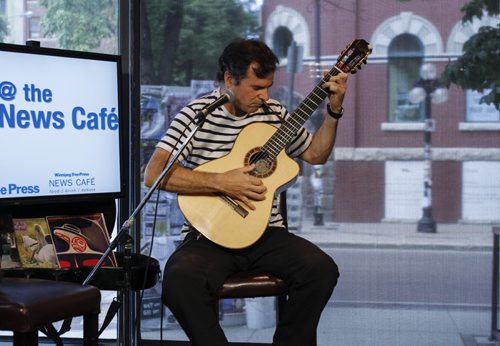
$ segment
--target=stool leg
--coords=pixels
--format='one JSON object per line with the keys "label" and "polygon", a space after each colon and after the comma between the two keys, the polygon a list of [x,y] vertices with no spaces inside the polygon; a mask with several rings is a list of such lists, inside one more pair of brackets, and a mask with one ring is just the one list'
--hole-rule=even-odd
{"label": "stool leg", "polygon": [[285,295],[281,295],[276,297],[276,320],[277,324],[281,317],[281,313],[283,309],[283,307],[286,303],[287,299],[287,296]]}
{"label": "stool leg", "polygon": [[83,315],[83,346],[98,346],[98,314],[97,313],[93,314]]}
{"label": "stool leg", "polygon": [[38,330],[35,330],[35,331],[23,333],[21,332],[14,332],[13,339],[13,345],[16,346],[37,346],[38,344]]}

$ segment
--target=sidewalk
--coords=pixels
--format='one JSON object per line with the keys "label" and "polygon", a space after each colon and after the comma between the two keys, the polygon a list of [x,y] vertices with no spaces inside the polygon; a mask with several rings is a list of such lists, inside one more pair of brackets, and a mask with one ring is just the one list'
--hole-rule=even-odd
{"label": "sidewalk", "polygon": [[[471,310],[465,311],[455,310],[405,309],[396,309],[361,307],[337,307],[333,304],[328,304],[322,315],[318,330],[318,346],[499,346],[500,342],[492,342],[488,341],[490,317],[489,311],[481,310]],[[244,343],[271,342],[276,327],[252,329],[244,325],[224,327],[225,334],[232,343]],[[164,328],[163,333],[164,340],[188,340],[181,328]],[[144,339],[159,340],[160,336],[159,330],[150,330],[141,334]]]}
{"label": "sidewalk", "polygon": [[[328,307],[322,317],[323,328],[319,328],[325,335],[319,335],[319,345],[343,345],[426,346],[499,346],[500,342],[489,341],[491,317],[490,309],[416,309],[400,307],[391,308],[377,307],[344,307],[333,304]],[[418,233],[416,223],[327,223],[323,226],[315,226],[310,223],[305,223],[297,234],[324,248],[411,249],[457,251],[486,251],[491,253],[493,245],[493,227],[498,224],[437,224],[437,233]]]}
{"label": "sidewalk", "polygon": [[492,224],[467,224],[463,223],[453,224],[437,224],[437,233],[425,233],[417,232],[417,223],[394,223],[390,222],[374,223],[327,223],[323,226],[314,226],[309,221],[302,225],[301,230],[297,234],[323,247],[356,247],[379,248],[393,248],[465,250],[487,251],[492,249],[493,239]]}
{"label": "sidewalk", "polygon": [[[490,334],[491,313],[489,308],[481,307],[445,307],[392,305],[356,305],[350,306],[339,304],[332,301],[327,306],[322,316],[318,330],[318,346],[500,346],[500,342],[490,342],[488,338]],[[310,222],[305,222],[297,234],[312,241],[323,248],[410,249],[453,251],[483,251],[491,253],[493,241],[492,225],[478,224],[438,224],[436,233],[418,233],[416,223],[327,223],[323,226],[315,226]],[[253,329],[241,324],[223,328],[232,342],[271,342],[275,327]],[[184,333],[178,328],[164,330],[166,339],[185,339]],[[153,330],[143,334],[147,338],[158,338],[158,332]]]}

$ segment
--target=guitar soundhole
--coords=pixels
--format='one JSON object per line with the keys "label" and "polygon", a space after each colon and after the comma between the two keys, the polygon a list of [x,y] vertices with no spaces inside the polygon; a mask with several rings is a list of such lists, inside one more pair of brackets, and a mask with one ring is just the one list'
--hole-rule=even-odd
{"label": "guitar soundhole", "polygon": [[271,159],[267,153],[261,151],[261,148],[255,148],[250,150],[245,157],[245,165],[249,165],[254,163],[256,165],[254,170],[251,174],[259,178],[265,178],[271,175],[276,169],[276,160]]}

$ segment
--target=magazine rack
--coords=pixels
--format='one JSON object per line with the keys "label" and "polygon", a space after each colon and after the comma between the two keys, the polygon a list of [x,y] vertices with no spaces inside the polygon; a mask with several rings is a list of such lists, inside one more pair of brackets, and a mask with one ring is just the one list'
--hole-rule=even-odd
{"label": "magazine rack", "polygon": [[[55,280],[59,282],[78,283],[83,287],[89,284],[103,290],[119,291],[122,295],[121,300],[112,302],[98,335],[105,329],[118,309],[122,306],[124,318],[123,341],[128,340],[124,344],[129,345],[130,332],[128,328],[131,324],[128,320],[130,311],[130,292],[151,288],[158,282],[160,273],[159,261],[151,257],[132,253],[128,242],[124,247],[126,252],[113,252],[117,263],[117,267],[98,267],[94,271],[94,267],[62,268],[12,268],[3,270],[3,275],[8,278],[30,278],[50,280]],[[44,218],[48,216],[79,216],[97,213],[103,213],[106,224],[106,229],[110,234],[113,230],[116,217],[116,208],[115,199],[109,200],[89,200],[80,202],[52,204],[24,205],[0,207],[0,214],[8,214],[15,218]],[[51,338],[57,340],[58,335],[62,335],[71,328],[71,319],[67,319]],[[87,281],[91,272],[94,273],[90,282]]]}
{"label": "magazine rack", "polygon": [[[0,213],[10,214],[15,218],[24,218],[43,217],[51,215],[79,215],[100,212],[104,213],[107,229],[111,233],[114,228],[116,216],[116,206],[114,200],[96,201],[91,200],[82,202],[28,206],[24,205],[0,208]],[[82,283],[90,273],[93,267],[82,267],[78,268],[13,268],[9,269],[4,268],[3,273],[5,277],[24,277]],[[139,254],[131,253],[130,270],[130,289],[136,291],[153,287],[159,280],[160,269],[159,262],[151,257]],[[127,287],[123,265],[124,257],[124,252],[114,252],[117,262],[117,267],[101,267],[90,284],[102,290],[121,290]]]}

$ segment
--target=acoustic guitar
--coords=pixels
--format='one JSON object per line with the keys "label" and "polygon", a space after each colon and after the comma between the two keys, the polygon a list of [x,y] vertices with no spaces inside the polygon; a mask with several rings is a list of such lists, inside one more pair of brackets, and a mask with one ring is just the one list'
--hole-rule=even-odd
{"label": "acoustic guitar", "polygon": [[[197,171],[220,173],[255,163],[256,167],[251,174],[261,179],[267,188],[267,193],[275,196],[292,184],[299,172],[299,165],[285,153],[285,148],[328,94],[321,86],[331,77],[343,72],[348,73],[356,73],[366,61],[368,56],[371,52],[371,47],[365,40],[357,39],[350,43],[339,56],[335,65],[323,78],[313,90],[301,103],[285,123],[278,128],[264,123],[254,123],[247,126],[240,132],[231,151],[227,155],[196,167]],[[251,210],[247,208],[240,202],[226,195],[220,193],[209,195],[179,195],[178,200],[180,209],[189,223],[197,230],[207,238],[217,244],[227,248],[238,249],[250,246],[259,239],[267,227],[272,209],[273,198],[267,198],[263,201],[252,201],[257,209]]]}

